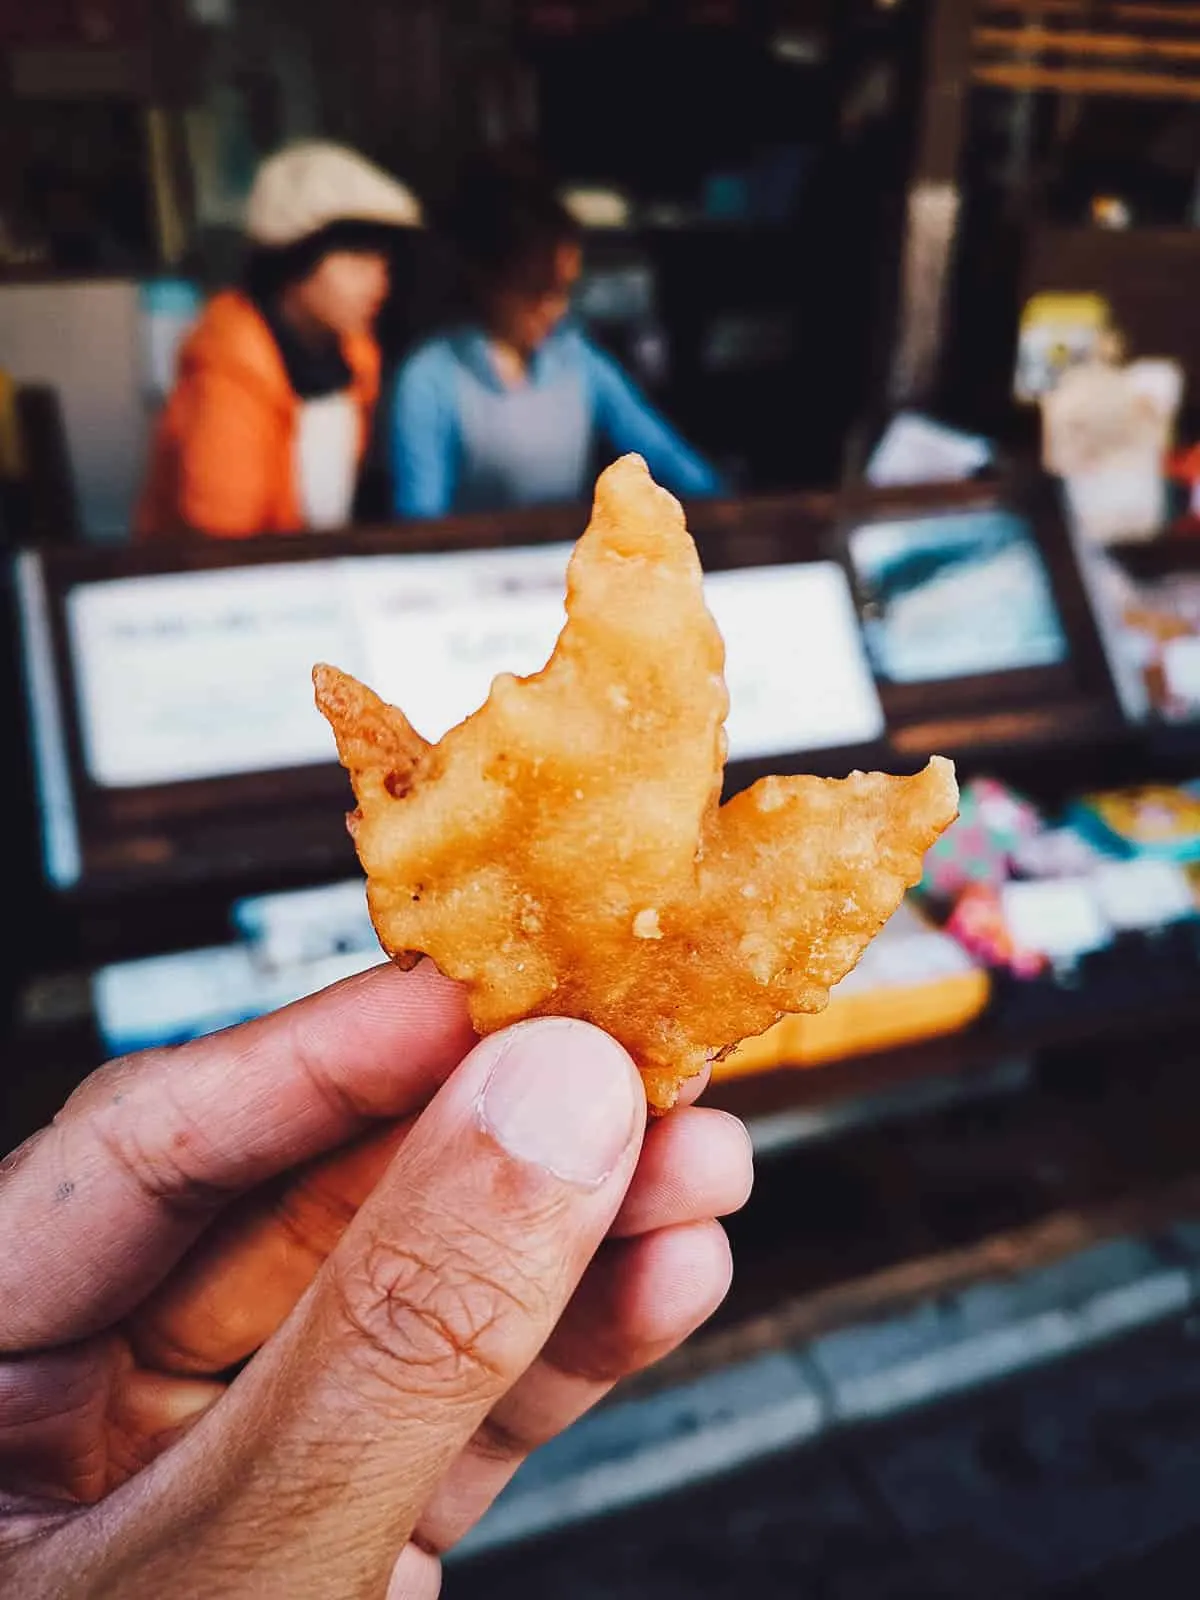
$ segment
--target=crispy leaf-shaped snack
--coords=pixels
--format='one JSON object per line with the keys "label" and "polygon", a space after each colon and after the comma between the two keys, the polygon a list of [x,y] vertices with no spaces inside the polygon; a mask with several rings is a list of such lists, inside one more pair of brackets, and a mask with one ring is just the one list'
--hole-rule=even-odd
{"label": "crispy leaf-shaped snack", "polygon": [[[499,676],[480,710],[431,746],[392,708],[352,678],[324,665],[314,672],[318,704],[332,725],[359,804],[349,821],[367,878],[371,916],[386,952],[405,966],[423,954],[466,987],[474,1024],[485,1033],[534,1015],[586,1018],[620,1039],[640,1067],[653,1109],[670,1108],[682,1081],[786,1012],[819,1010],[921,874],[923,853],[957,815],[957,791],[950,763],[936,759],[917,777],[767,778],[720,807],[727,708],[723,643],[703,600],[700,562],[679,506],[631,455],[614,464],[598,481],[593,517],[567,569],[567,622],[546,669],[527,679]],[[796,685],[796,693],[820,694],[820,684]]]}

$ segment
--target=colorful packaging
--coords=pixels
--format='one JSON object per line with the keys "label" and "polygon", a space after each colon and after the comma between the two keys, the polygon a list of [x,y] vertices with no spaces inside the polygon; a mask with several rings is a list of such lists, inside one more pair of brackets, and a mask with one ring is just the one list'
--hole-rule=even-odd
{"label": "colorful packaging", "polygon": [[947,929],[971,955],[991,968],[1010,970],[1017,978],[1035,978],[1047,968],[1047,959],[1039,952],[1018,946],[1012,938],[1005,915],[1000,892],[994,885],[973,882],[961,891],[947,924]]}
{"label": "colorful packaging", "polygon": [[1042,821],[1038,810],[1020,795],[995,779],[976,779],[962,787],[959,819],[927,854],[925,875],[921,887],[924,894],[947,900],[971,883],[999,884],[1009,876],[1015,854],[1041,831]]}
{"label": "colorful packaging", "polygon": [[1130,789],[1104,792],[1085,797],[1072,810],[1072,822],[1104,848],[1123,856],[1139,855],[1179,862],[1200,861],[1200,795],[1193,786],[1149,785]]}
{"label": "colorful packaging", "polygon": [[1013,865],[1023,877],[1038,880],[1073,878],[1087,875],[1111,858],[1076,828],[1066,826],[1048,829],[1020,843],[1013,853]]}

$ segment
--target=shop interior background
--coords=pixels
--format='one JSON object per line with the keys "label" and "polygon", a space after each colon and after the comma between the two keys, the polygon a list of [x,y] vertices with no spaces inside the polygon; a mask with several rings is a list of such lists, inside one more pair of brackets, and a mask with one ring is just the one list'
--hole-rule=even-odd
{"label": "shop interior background", "polygon": [[[1188,1596],[1200,1534],[1200,1429],[1195,1376],[1200,1220],[1200,786],[1200,5],[1111,0],[44,0],[0,0],[0,537],[9,560],[0,749],[13,776],[7,895],[19,949],[3,966],[3,1146],[24,1138],[109,1051],[207,1032],[377,956],[342,827],[343,777],[275,712],[267,673],[208,747],[179,734],[173,769],[157,744],[139,769],[119,715],[137,709],[104,629],[165,576],[173,594],[250,593],[249,569],[280,557],[146,554],[129,537],[150,426],[201,298],[239,276],[242,208],[258,160],[288,140],[344,140],[434,203],[478,148],[531,144],[590,218],[575,312],[725,475],[732,495],[693,516],[747,696],[759,695],[738,760],[828,772],[954,754],[967,797],[962,828],[834,1011],[779,1039],[712,1093],[749,1122],[761,1163],[756,1198],[731,1225],[739,1275],[714,1329],[533,1466],[448,1573],[448,1595],[725,1596]],[[397,531],[378,469],[365,476],[359,529],[319,538],[279,585],[326,628],[350,631],[401,693],[419,658],[388,637],[387,605],[426,561],[429,716],[454,672],[439,616],[465,627],[517,571],[551,603],[534,642],[553,636],[562,552],[583,526],[580,509],[458,529],[463,566],[442,566],[438,534]],[[1030,382],[1095,353],[1100,303],[1128,357],[1168,363],[1180,382],[1168,460],[1151,471],[1161,523],[1098,553],[1078,525],[1089,502],[1056,479]],[[387,365],[460,312],[465,290],[435,233],[400,239],[380,335]],[[233,653],[188,678],[187,715],[240,701]],[[942,1032],[915,1003],[893,999],[915,969],[938,987]],[[251,714],[285,751],[270,772],[246,766]],[[1044,337],[1026,316],[1038,300],[1078,319]],[[293,628],[279,674],[308,656],[310,634]]]}

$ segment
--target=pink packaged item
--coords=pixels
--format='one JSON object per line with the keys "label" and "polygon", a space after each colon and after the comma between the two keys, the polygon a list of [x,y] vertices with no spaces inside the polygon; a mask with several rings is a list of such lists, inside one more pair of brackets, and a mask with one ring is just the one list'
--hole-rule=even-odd
{"label": "pink packaged item", "polygon": [[1006,968],[1019,978],[1034,978],[1046,969],[1048,962],[1040,953],[1020,947],[1014,941],[1004,915],[1000,894],[993,885],[974,882],[961,891],[947,925],[947,931],[975,958],[991,968]]}
{"label": "pink packaged item", "polygon": [[1042,830],[1041,816],[1033,805],[1001,782],[987,778],[974,780],[962,787],[959,819],[927,854],[922,891],[943,900],[952,898],[967,885],[979,883],[1000,884],[1010,876],[1013,859],[1022,846]]}

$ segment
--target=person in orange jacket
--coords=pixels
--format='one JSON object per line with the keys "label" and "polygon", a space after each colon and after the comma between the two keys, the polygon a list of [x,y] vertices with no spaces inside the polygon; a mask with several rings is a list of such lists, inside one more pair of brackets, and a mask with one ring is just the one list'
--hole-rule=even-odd
{"label": "person in orange jacket", "polygon": [[134,524],[138,537],[195,533],[228,539],[342,526],[347,522],[379,392],[380,354],[372,329],[389,291],[388,250],[394,230],[422,225],[419,204],[406,188],[348,149],[316,140],[291,146],[263,163],[247,206],[246,231],[251,248],[242,289],[217,294],[182,347],[175,386],[155,429],[147,479]]}

